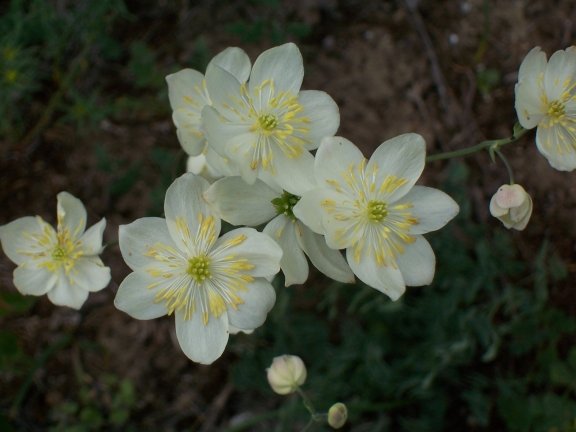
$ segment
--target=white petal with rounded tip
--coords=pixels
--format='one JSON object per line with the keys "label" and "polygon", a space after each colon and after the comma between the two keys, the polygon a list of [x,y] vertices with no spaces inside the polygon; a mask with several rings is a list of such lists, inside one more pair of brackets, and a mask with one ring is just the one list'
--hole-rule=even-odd
{"label": "white petal with rounded tip", "polygon": [[520,123],[523,128],[530,129],[536,127],[543,117],[541,95],[543,91],[541,79],[544,75],[547,62],[545,53],[541,51],[540,47],[534,47],[526,56],[522,62],[519,70],[518,81],[515,87],[515,108]]}
{"label": "white petal with rounded tip", "polygon": [[402,274],[404,281],[407,286],[417,286],[428,285],[432,283],[435,272],[435,264],[436,262],[435,255],[428,241],[423,236],[415,236],[416,242],[406,245],[404,253],[397,256],[396,262]]}
{"label": "white petal with rounded tip", "polygon": [[251,63],[249,57],[242,49],[235,47],[229,47],[217,54],[209,63],[206,70],[206,75],[208,75],[210,70],[215,66],[217,66],[225,70],[231,74],[241,83],[245,83],[249,77],[251,69]]}
{"label": "white petal with rounded tip", "polygon": [[346,249],[347,260],[351,269],[358,278],[368,285],[387,295],[393,300],[397,300],[405,291],[405,284],[400,270],[391,266],[378,266],[372,257],[364,257],[357,262],[354,258],[353,248]]}
{"label": "white petal with rounded tip", "polygon": [[206,155],[202,153],[196,156],[189,156],[187,160],[186,171],[200,176],[206,167]]}
{"label": "white petal with rounded tip", "polygon": [[155,297],[158,290],[148,288],[148,286],[156,281],[156,280],[143,273],[137,272],[133,272],[126,277],[122,282],[119,287],[114,300],[114,304],[116,308],[128,314],[134,318],[142,320],[147,320],[157,318],[167,314],[167,310],[164,302],[156,302]]}
{"label": "white petal with rounded tip", "polygon": [[280,267],[285,277],[285,286],[289,286],[295,284],[303,284],[308,277],[309,269],[307,260],[301,248],[297,238],[301,235],[296,222],[283,215],[279,215],[267,224],[263,232],[275,240],[282,249],[283,253],[280,263]]}
{"label": "white petal with rounded tip", "polygon": [[301,247],[309,258],[313,265],[322,273],[334,280],[345,283],[354,283],[354,275],[352,271],[343,256],[340,250],[332,249],[328,247],[324,236],[314,233],[307,227],[302,224],[300,229],[301,235],[297,238]]}
{"label": "white petal with rounded tip", "polygon": [[571,93],[574,89],[570,87],[575,84],[576,78],[576,52],[573,50],[558,50],[550,58],[546,67],[544,78],[544,89],[549,102],[561,99],[563,93],[570,88]]}
{"label": "white petal with rounded tip", "polygon": [[74,283],[80,286],[81,288],[90,292],[96,292],[105,288],[109,283],[111,278],[110,269],[109,267],[104,266],[100,258],[96,257],[81,257],[75,262],[73,274],[70,277]]}
{"label": "white petal with rounded tip", "polygon": [[184,69],[180,71],[165,77],[168,85],[168,94],[171,107],[174,110],[181,108],[197,112],[200,112],[203,106],[210,103],[210,100],[205,92],[205,88],[203,83],[204,79],[204,75],[196,70],[188,69]]}
{"label": "white petal with rounded tip", "polygon": [[313,150],[317,148],[323,138],[333,136],[336,132],[340,123],[340,116],[338,107],[335,101],[326,93],[322,91],[306,90],[299,93],[298,97],[299,101],[303,108],[302,116],[309,118],[309,132],[306,134],[295,134],[309,142],[306,146],[307,150]]}
{"label": "white petal with rounded tip", "polygon": [[238,228],[225,234],[218,239],[212,250],[210,255],[212,260],[224,263],[229,261],[230,257],[243,259],[247,259],[254,267],[250,272],[251,275],[257,277],[266,277],[274,275],[280,270],[280,262],[282,255],[282,250],[275,241],[265,234],[259,232],[252,228]]}
{"label": "white petal with rounded tip", "polygon": [[326,180],[336,180],[340,183],[343,183],[342,175],[349,169],[351,165],[358,165],[365,159],[362,153],[353,143],[346,139],[341,137],[328,137],[323,139],[316,153],[314,170],[317,182],[319,187],[327,187]]}
{"label": "white petal with rounded tip", "polygon": [[64,274],[63,270],[59,270],[60,274],[58,275],[58,279],[55,285],[47,294],[50,301],[54,304],[60,306],[67,306],[76,309],[80,309],[88,297],[89,292],[78,285],[71,285],[69,280]]}
{"label": "white petal with rounded tip", "polygon": [[233,110],[225,107],[230,107],[234,108],[239,105],[247,108],[239,110],[244,113],[248,108],[244,101],[244,97],[241,92],[241,84],[235,76],[221,67],[215,65],[207,71],[206,78],[206,83],[209,95],[212,102],[212,106],[219,111],[224,116],[228,118],[237,118],[238,113]]}
{"label": "white petal with rounded tip", "polygon": [[365,172],[370,174],[377,166],[376,181],[377,187],[384,182],[390,176],[406,180],[406,183],[398,187],[391,191],[381,192],[379,199],[388,202],[393,202],[407,193],[417,181],[424,169],[426,148],[424,140],[420,135],[412,133],[407,133],[388,140],[381,144],[375,151],[367,164]]}
{"label": "white petal with rounded tip", "polygon": [[272,189],[262,181],[258,180],[252,185],[248,185],[239,177],[226,177],[215,182],[204,192],[204,197],[214,212],[221,218],[234,225],[239,225],[256,226],[266,222],[273,218],[276,213],[276,211],[271,201],[280,195],[279,192]]}
{"label": "white petal with rounded tip", "polygon": [[218,318],[210,316],[208,323],[204,325],[201,313],[193,313],[191,320],[185,320],[182,311],[178,311],[175,315],[176,331],[177,338],[181,348],[187,357],[196,362],[204,364],[211,364],[221,356],[227,344],[229,338],[228,325],[228,316],[225,312]]}
{"label": "white petal with rounded tip", "polygon": [[228,308],[228,318],[230,326],[243,331],[250,331],[259,327],[265,322],[267,314],[275,304],[276,296],[275,290],[269,282],[262,278],[256,278],[253,282],[246,285],[247,291],[237,291],[238,296],[242,298],[243,303],[237,306],[238,309]]}
{"label": "white petal with rounded tip", "polygon": [[[281,188],[293,194],[301,196],[315,185],[314,176],[314,156],[306,150],[297,158],[292,158],[286,155],[278,148],[274,146],[272,149],[274,169],[270,174]],[[265,180],[265,176],[260,177]]]}
{"label": "white petal with rounded tip", "polygon": [[133,270],[143,269],[147,266],[156,262],[151,256],[146,256],[150,248],[155,245],[160,244],[176,249],[177,247],[169,233],[165,218],[148,217],[141,218],[127,225],[121,225],[119,228],[119,245],[122,256],[127,265]]}
{"label": "white petal with rounded tip", "polygon": [[[176,244],[181,250],[196,253],[192,247],[196,238],[201,219],[213,215],[202,195],[209,186],[208,181],[199,176],[190,173],[186,173],[175,180],[169,187],[166,192],[164,208],[168,229],[172,238]],[[220,233],[221,223],[219,218],[214,218],[215,234],[217,237]],[[187,228],[188,232],[182,232],[178,227],[177,220],[181,217]]]}
{"label": "white petal with rounded tip", "polygon": [[106,221],[104,217],[100,221],[92,226],[84,232],[80,239],[81,243],[81,247],[84,255],[97,255],[101,253],[103,249],[102,243],[103,239],[103,235],[106,225]]}
{"label": "white petal with rounded tip", "polygon": [[[573,171],[576,167],[576,147],[573,135],[568,132],[561,126],[557,126],[546,128],[541,126],[537,128],[536,139],[537,148],[545,156],[552,167],[561,171]],[[567,147],[567,143],[571,143],[571,147]],[[558,149],[563,149],[561,153]]]}
{"label": "white petal with rounded tip", "polygon": [[25,295],[30,295],[39,296],[45,294],[54,287],[57,280],[57,275],[43,268],[31,268],[24,266],[19,266],[14,271],[14,276],[13,280],[15,285],[19,292]]}
{"label": "white petal with rounded tip", "polygon": [[293,43],[288,43],[283,45],[266,50],[257,58],[252,69],[249,83],[250,87],[250,93],[253,93],[256,86],[261,85],[264,81],[269,80],[273,82],[276,92],[281,92],[286,91],[295,95],[299,92],[302,82],[304,74],[303,59],[298,47]]}
{"label": "white petal with rounded tip", "polygon": [[85,231],[87,216],[86,210],[83,204],[80,200],[69,193],[64,191],[59,193],[57,196],[57,211],[58,227],[60,227],[68,229],[73,239],[77,239]]}
{"label": "white petal with rounded tip", "polygon": [[417,218],[418,223],[412,226],[410,230],[410,234],[422,234],[440,229],[458,214],[459,210],[458,204],[449,196],[445,193],[437,189],[416,185],[403,197],[394,204],[400,204],[407,203],[411,205],[410,211],[413,216]]}
{"label": "white petal with rounded tip", "polygon": [[[39,217],[28,216],[20,218],[0,227],[0,240],[4,252],[10,260],[19,265],[30,261],[30,254],[43,251],[50,253],[52,248],[57,244],[56,234],[53,228]],[[50,245],[44,246],[39,245],[38,241],[33,238],[41,235],[45,232],[52,241]]]}

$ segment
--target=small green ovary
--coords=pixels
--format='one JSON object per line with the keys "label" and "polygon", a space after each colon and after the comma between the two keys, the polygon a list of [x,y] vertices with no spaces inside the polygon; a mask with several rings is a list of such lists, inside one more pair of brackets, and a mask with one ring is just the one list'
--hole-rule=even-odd
{"label": "small green ovary", "polygon": [[201,283],[207,279],[211,277],[210,266],[210,259],[205,256],[198,256],[190,259],[189,258],[187,272],[196,282]]}
{"label": "small green ovary", "polygon": [[547,115],[551,117],[556,120],[559,120],[564,117],[565,113],[565,107],[563,103],[557,100],[552,102],[548,105]]}
{"label": "small green ovary", "polygon": [[276,198],[271,201],[276,210],[277,214],[279,215],[283,214],[293,220],[297,220],[293,212],[293,207],[297,204],[300,199],[300,197],[292,194],[288,192],[284,191],[281,196]]}
{"label": "small green ovary", "polygon": [[68,255],[67,251],[62,247],[61,246],[57,246],[53,249],[52,254],[52,258],[56,261],[62,261],[66,259],[67,259]]}
{"label": "small green ovary", "polygon": [[388,214],[387,205],[385,202],[374,200],[370,200],[367,205],[367,215],[369,220],[373,222],[381,222]]}
{"label": "small green ovary", "polygon": [[258,121],[261,128],[266,131],[271,131],[273,130],[277,127],[278,123],[277,117],[271,114],[265,114],[258,117]]}

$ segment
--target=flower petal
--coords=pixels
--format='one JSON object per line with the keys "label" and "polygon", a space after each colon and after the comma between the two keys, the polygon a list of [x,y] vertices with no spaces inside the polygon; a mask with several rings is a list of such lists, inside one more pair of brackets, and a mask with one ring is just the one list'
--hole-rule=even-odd
{"label": "flower petal", "polygon": [[14,271],[14,276],[13,280],[15,285],[19,292],[25,295],[30,295],[39,296],[45,294],[53,288],[57,280],[57,276],[55,273],[43,268],[30,268],[26,266],[19,266]]}
{"label": "flower petal", "polygon": [[303,59],[298,47],[293,43],[288,43],[283,45],[266,50],[258,57],[253,66],[250,78],[250,93],[254,92],[255,87],[260,85],[265,81],[272,80],[276,92],[288,92],[295,95],[299,92],[302,82],[304,74]]}
{"label": "flower petal", "polygon": [[231,74],[241,83],[247,82],[251,69],[251,62],[247,54],[242,49],[235,47],[229,47],[217,54],[209,63],[206,70],[206,75],[208,75],[213,67],[217,66],[225,70]]}
{"label": "flower petal", "polygon": [[63,229],[68,229],[73,239],[76,239],[84,232],[86,224],[87,216],[86,210],[81,201],[69,193],[64,191],[59,193],[57,196],[57,208],[58,230]]}
{"label": "flower petal", "polygon": [[515,108],[520,123],[524,128],[529,129],[536,127],[542,118],[544,113],[542,113],[542,103],[540,96],[542,89],[540,82],[541,76],[543,76],[546,69],[546,54],[541,51],[540,47],[535,47],[527,54],[520,67],[518,78],[518,82],[515,87]]}
{"label": "flower petal", "polygon": [[314,175],[314,156],[305,149],[297,159],[285,154],[280,148],[274,146],[270,149],[272,154],[273,167],[272,172],[264,170],[260,171],[259,178],[266,182],[268,177],[273,177],[274,183],[278,185],[283,189],[293,194],[300,196],[315,186]]}
{"label": "flower petal", "polygon": [[173,121],[177,128],[177,137],[183,149],[188,155],[195,156],[202,152],[206,143],[204,131],[201,122],[201,107],[199,111],[193,111],[189,109],[180,108],[173,111],[172,117]]}
{"label": "flower petal", "polygon": [[375,184],[379,185],[391,178],[405,179],[405,183],[391,189],[387,189],[381,192],[380,200],[387,202],[393,202],[407,193],[417,181],[424,169],[426,148],[424,140],[420,135],[412,133],[408,133],[393,138],[382,143],[375,151],[367,164],[365,172],[368,173],[376,172],[377,179]]}
{"label": "flower petal", "polygon": [[562,98],[562,94],[566,91],[573,92],[573,86],[576,80],[576,49],[570,47],[569,49],[556,51],[549,59],[544,76],[544,90],[549,101],[554,101]]}
{"label": "flower petal", "polygon": [[346,251],[347,260],[352,270],[357,277],[368,285],[387,295],[394,301],[398,299],[405,291],[405,284],[401,273],[398,268],[390,266],[378,266],[375,260],[370,257],[364,257],[357,261],[354,258],[354,249],[349,247]]}
{"label": "flower petal", "polygon": [[314,171],[319,188],[328,186],[327,180],[342,182],[342,177],[349,169],[351,165],[358,165],[365,159],[360,150],[350,141],[342,137],[328,137],[323,139],[316,154]]}
{"label": "flower petal", "polygon": [[229,338],[228,325],[228,316],[225,312],[217,318],[212,315],[205,325],[202,320],[202,314],[198,313],[194,313],[189,321],[184,319],[184,312],[178,310],[175,315],[176,329],[177,338],[181,348],[187,357],[196,362],[204,364],[211,364],[221,356],[227,344]]}
{"label": "flower petal", "polygon": [[81,257],[75,262],[74,267],[73,276],[70,276],[71,280],[82,288],[90,292],[95,292],[104,289],[109,284],[111,277],[110,268],[105,266],[104,265],[99,257]]}
{"label": "flower petal", "polygon": [[[191,251],[194,255],[199,252],[195,250],[196,245],[199,240],[198,234],[203,220],[212,216],[212,213],[202,195],[208,187],[210,183],[201,177],[190,173],[186,173],[178,178],[171,184],[166,193],[164,207],[166,219],[166,223],[171,236],[178,248],[184,251]],[[201,247],[212,245],[216,238],[220,234],[221,223],[219,218],[214,218],[214,233],[204,233],[205,240],[209,243]]]}
{"label": "flower petal", "polygon": [[299,93],[298,99],[303,108],[302,115],[308,119],[310,128],[307,134],[296,134],[308,142],[306,149],[311,150],[318,148],[323,137],[332,137],[336,132],[340,123],[340,118],[339,109],[335,101],[326,93],[322,91],[306,90]]}
{"label": "flower petal", "polygon": [[67,306],[76,309],[80,309],[88,297],[89,292],[76,284],[72,285],[67,277],[61,269],[55,285],[47,294],[50,301],[54,304],[60,306]]}
{"label": "flower petal", "polygon": [[246,122],[236,121],[230,121],[214,108],[206,105],[202,113],[202,118],[209,146],[221,156],[226,158],[230,158],[231,164],[240,165],[239,157],[245,153],[251,162],[251,145],[257,141],[256,135],[250,131],[250,124]]}
{"label": "flower petal", "polygon": [[266,225],[263,232],[275,240],[282,249],[283,253],[280,263],[280,267],[285,277],[285,286],[289,286],[295,284],[303,284],[308,277],[309,269],[307,260],[301,248],[297,238],[301,235],[297,222],[291,220],[287,217],[283,215],[279,215]]}
{"label": "flower petal", "polygon": [[[44,252],[51,253],[50,248],[54,247],[57,241],[55,230],[40,217],[27,216],[20,218],[0,227],[0,240],[4,252],[10,260],[19,265],[30,261],[35,254]],[[44,245],[39,243],[38,239],[45,237],[49,244]]]}
{"label": "flower petal", "polygon": [[156,302],[155,297],[158,290],[149,288],[156,280],[143,273],[137,272],[132,272],[122,282],[119,287],[114,300],[114,304],[116,308],[128,314],[134,318],[142,320],[147,320],[157,318],[167,314],[167,310],[164,302]]}
{"label": "flower petal", "polygon": [[323,210],[321,204],[329,192],[323,188],[315,188],[303,194],[299,201],[293,208],[293,212],[296,217],[309,228],[313,231],[320,234],[324,234],[325,230],[322,224],[320,215],[322,214]]}
{"label": "flower petal", "polygon": [[238,228],[227,233],[217,240],[211,253],[211,257],[215,262],[230,263],[232,259],[245,259],[255,267],[249,272],[251,276],[260,277],[267,277],[272,276],[279,272],[280,268],[280,262],[282,255],[282,250],[275,241],[271,239],[268,235],[258,232],[252,228]]}
{"label": "flower petal", "polygon": [[416,241],[406,245],[404,253],[397,256],[396,262],[402,274],[404,281],[407,286],[417,286],[428,285],[432,283],[435,271],[435,264],[436,262],[435,255],[428,241],[423,236],[415,236]]}
{"label": "flower petal", "polygon": [[238,291],[237,294],[242,298],[243,303],[237,306],[237,309],[228,308],[228,312],[229,325],[234,328],[244,331],[250,331],[259,327],[265,322],[267,314],[275,304],[276,296],[275,290],[269,282],[262,278],[258,278],[251,283],[247,284],[247,291]]}
{"label": "flower petal", "polygon": [[208,93],[212,102],[212,105],[226,117],[230,116],[237,118],[239,113],[231,108],[239,104],[244,105],[244,97],[241,91],[242,85],[236,77],[228,71],[217,65],[213,65],[207,72],[206,77],[206,82]]}
{"label": "flower petal", "polygon": [[204,197],[216,215],[234,225],[239,225],[256,226],[266,222],[273,218],[276,213],[276,211],[271,201],[281,194],[274,190],[262,181],[258,180],[252,185],[248,185],[239,177],[226,177],[215,182],[204,192]]}
{"label": "flower petal", "polygon": [[82,250],[84,255],[98,255],[102,252],[103,248],[102,244],[103,238],[103,233],[106,226],[106,221],[103,217],[99,222],[94,225],[84,232],[80,239]]}
{"label": "flower petal", "polygon": [[168,87],[168,94],[171,107],[174,110],[183,108],[193,112],[200,113],[204,105],[211,103],[207,93],[204,81],[204,75],[196,70],[188,69],[184,69],[165,77]]}
{"label": "flower petal", "polygon": [[151,247],[159,244],[167,246],[169,248],[177,249],[176,245],[170,235],[165,219],[152,217],[145,217],[137,220],[127,225],[121,225],[119,228],[119,244],[121,253],[124,260],[132,270],[136,270],[143,269],[149,265],[156,263],[156,260],[148,253]]}
{"label": "flower petal", "polygon": [[410,234],[421,234],[440,229],[458,214],[459,210],[458,204],[449,196],[445,193],[437,189],[416,185],[404,196],[394,204],[397,205],[409,204],[411,207],[409,211],[419,222],[410,228]]}
{"label": "flower petal", "polygon": [[334,280],[345,283],[354,283],[354,275],[352,271],[343,256],[340,250],[332,249],[328,247],[324,236],[315,233],[305,226],[300,224],[300,231],[301,235],[297,238],[301,247],[309,258],[313,265],[322,273]]}
{"label": "flower petal", "polygon": [[576,134],[565,128],[560,125],[556,125],[551,127],[546,127],[540,126],[537,128],[536,139],[537,149],[545,156],[552,167],[561,171],[573,171],[576,167]]}

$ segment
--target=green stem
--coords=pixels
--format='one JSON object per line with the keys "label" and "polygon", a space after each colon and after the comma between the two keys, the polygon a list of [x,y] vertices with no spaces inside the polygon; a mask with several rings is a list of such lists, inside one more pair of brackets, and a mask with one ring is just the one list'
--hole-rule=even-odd
{"label": "green stem", "polygon": [[297,386],[296,391],[300,396],[302,399],[304,405],[310,414],[313,420],[317,415],[317,413],[311,401],[308,397],[299,386],[298,388]]}
{"label": "green stem", "polygon": [[510,184],[514,184],[514,179],[513,172],[511,166],[509,162],[502,152],[498,149],[493,150],[498,156],[501,160],[505,166],[508,172]]}
{"label": "green stem", "polygon": [[524,135],[529,130],[522,128],[518,123],[514,127],[513,134],[511,137],[492,140],[487,140],[473,146],[459,150],[440,153],[428,156],[425,162],[429,162],[454,158],[466,156],[486,149],[492,149],[495,151],[505,145],[516,141]]}

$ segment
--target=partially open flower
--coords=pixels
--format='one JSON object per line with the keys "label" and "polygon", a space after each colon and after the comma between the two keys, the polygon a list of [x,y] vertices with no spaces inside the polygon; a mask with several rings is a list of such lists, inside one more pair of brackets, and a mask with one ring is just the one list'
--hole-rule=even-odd
{"label": "partially open flower", "polygon": [[492,198],[490,202],[490,213],[501,221],[506,228],[512,228],[518,230],[523,230],[527,225],[532,213],[533,205],[531,198],[521,185],[515,184],[510,185],[505,185],[501,186]]}
{"label": "partially open flower", "polygon": [[270,385],[275,393],[282,395],[293,393],[298,387],[304,384],[307,376],[307,370],[301,358],[293,355],[284,355],[274,358],[271,366],[267,370],[267,378]]}

